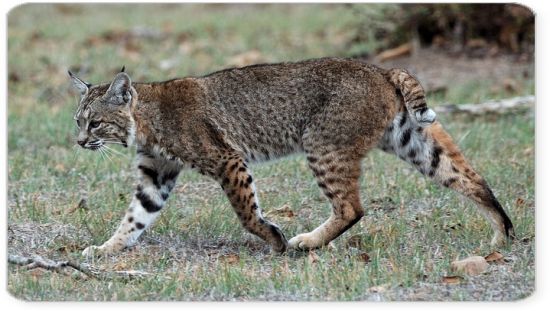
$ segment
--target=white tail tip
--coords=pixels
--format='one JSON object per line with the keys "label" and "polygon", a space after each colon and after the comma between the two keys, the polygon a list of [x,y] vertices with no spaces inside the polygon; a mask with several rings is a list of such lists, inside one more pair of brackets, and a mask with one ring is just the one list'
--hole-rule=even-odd
{"label": "white tail tip", "polygon": [[418,123],[422,126],[427,126],[435,122],[436,118],[436,114],[433,110],[428,108],[428,109],[423,112],[423,113],[419,111],[416,111],[415,116]]}

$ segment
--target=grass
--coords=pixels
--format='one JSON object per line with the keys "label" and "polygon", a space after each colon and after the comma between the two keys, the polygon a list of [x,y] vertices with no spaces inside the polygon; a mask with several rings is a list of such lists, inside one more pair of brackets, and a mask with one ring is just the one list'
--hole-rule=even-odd
{"label": "grass", "polygon": [[[16,297],[27,300],[511,300],[526,297],[534,290],[534,117],[528,113],[481,118],[441,116],[441,120],[479,172],[485,176],[516,225],[517,243],[498,249],[506,257],[505,265],[492,265],[484,275],[466,278],[460,285],[443,285],[441,278],[451,274],[449,263],[458,258],[492,253],[490,228],[476,211],[473,204],[430,182],[398,159],[374,150],[363,162],[362,199],[367,215],[330,246],[310,253],[271,254],[264,243],[243,230],[217,183],[190,171],[182,174],[165,210],[152,229],[143,236],[137,246],[116,256],[94,260],[93,265],[106,270],[143,270],[154,274],[145,278],[103,280],[87,279],[39,269],[31,270],[9,265],[8,290]],[[110,237],[129,203],[133,183],[132,156],[135,150],[118,149],[124,154],[108,160],[74,147],[75,128],[72,118],[77,98],[69,92],[66,68],[78,71],[90,82],[107,81],[123,63],[135,80],[157,80],[176,76],[199,75],[225,67],[236,57],[251,50],[259,51],[260,61],[284,61],[332,55],[349,56],[345,43],[352,35],[352,14],[342,5],[259,5],[255,6],[201,5],[134,5],[130,11],[127,5],[31,5],[21,6],[10,12],[8,24],[9,85],[8,104],[8,252],[21,255],[38,254],[51,258],[81,260],[80,251],[90,244],[100,244]],[[253,167],[259,198],[265,214],[281,226],[287,238],[313,229],[328,217],[330,209],[315,183],[301,155]],[[486,84],[474,82],[451,87],[445,98],[431,96],[430,105],[446,102],[475,102],[487,96]],[[124,37],[137,26],[159,31],[163,35],[139,38]],[[289,218],[275,210],[287,205],[295,215]],[[533,83],[529,81],[519,93],[533,93]],[[87,198],[87,209],[75,209],[82,198]],[[176,61],[176,66],[160,67],[161,60]]]}

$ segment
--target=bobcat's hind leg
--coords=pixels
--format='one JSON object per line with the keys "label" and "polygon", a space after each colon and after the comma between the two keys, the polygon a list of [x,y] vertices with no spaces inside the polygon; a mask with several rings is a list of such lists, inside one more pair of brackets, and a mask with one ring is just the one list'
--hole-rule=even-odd
{"label": "bobcat's hind leg", "polygon": [[506,238],[512,239],[514,235],[513,226],[511,221],[484,179],[471,167],[450,137],[444,130],[438,121],[425,129],[415,125],[407,119],[407,113],[402,113],[394,121],[386,131],[378,147],[387,152],[395,154],[412,165],[425,175],[446,187],[455,190],[475,202],[494,230],[494,234],[491,244],[496,245],[505,242]]}
{"label": "bobcat's hind leg", "polygon": [[268,242],[272,247],[274,251],[281,253],[286,251],[287,247],[287,241],[284,235],[278,226],[264,219],[258,202],[253,178],[243,158],[236,154],[229,153],[224,155],[223,165],[220,170],[218,178],[220,183],[244,228]]}
{"label": "bobcat's hind leg", "polygon": [[120,251],[126,247],[134,244],[139,237],[154,221],[158,216],[175,184],[178,175],[181,168],[177,162],[158,158],[142,151],[138,151],[138,163],[139,181],[135,192],[129,207],[118,228],[115,232],[112,237],[100,246],[90,246],[83,251],[83,256],[104,255],[113,254]]}
{"label": "bobcat's hind leg", "polygon": [[308,249],[317,248],[325,245],[339,236],[358,221],[364,216],[364,211],[360,203],[359,190],[360,164],[360,159],[355,152],[335,151],[321,156],[309,153],[307,157],[308,163],[314,174],[317,180],[318,185],[330,201],[332,205],[332,213],[329,219],[311,232],[300,234],[292,238],[289,242],[289,246],[298,249]]}

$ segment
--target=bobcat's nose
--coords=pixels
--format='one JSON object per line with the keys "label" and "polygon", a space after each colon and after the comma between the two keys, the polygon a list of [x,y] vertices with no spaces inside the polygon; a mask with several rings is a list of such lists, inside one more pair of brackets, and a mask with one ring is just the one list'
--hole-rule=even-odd
{"label": "bobcat's nose", "polygon": [[78,139],[80,140],[77,140],[77,142],[80,146],[84,147],[87,141],[86,139],[82,140]]}

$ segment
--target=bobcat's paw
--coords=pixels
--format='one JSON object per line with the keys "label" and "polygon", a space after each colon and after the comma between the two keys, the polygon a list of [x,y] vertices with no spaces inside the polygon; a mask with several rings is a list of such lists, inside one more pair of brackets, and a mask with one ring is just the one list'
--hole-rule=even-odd
{"label": "bobcat's paw", "polygon": [[304,233],[296,236],[289,240],[288,243],[289,247],[295,249],[301,250],[305,250],[317,248],[323,246],[323,243],[311,233]]}

